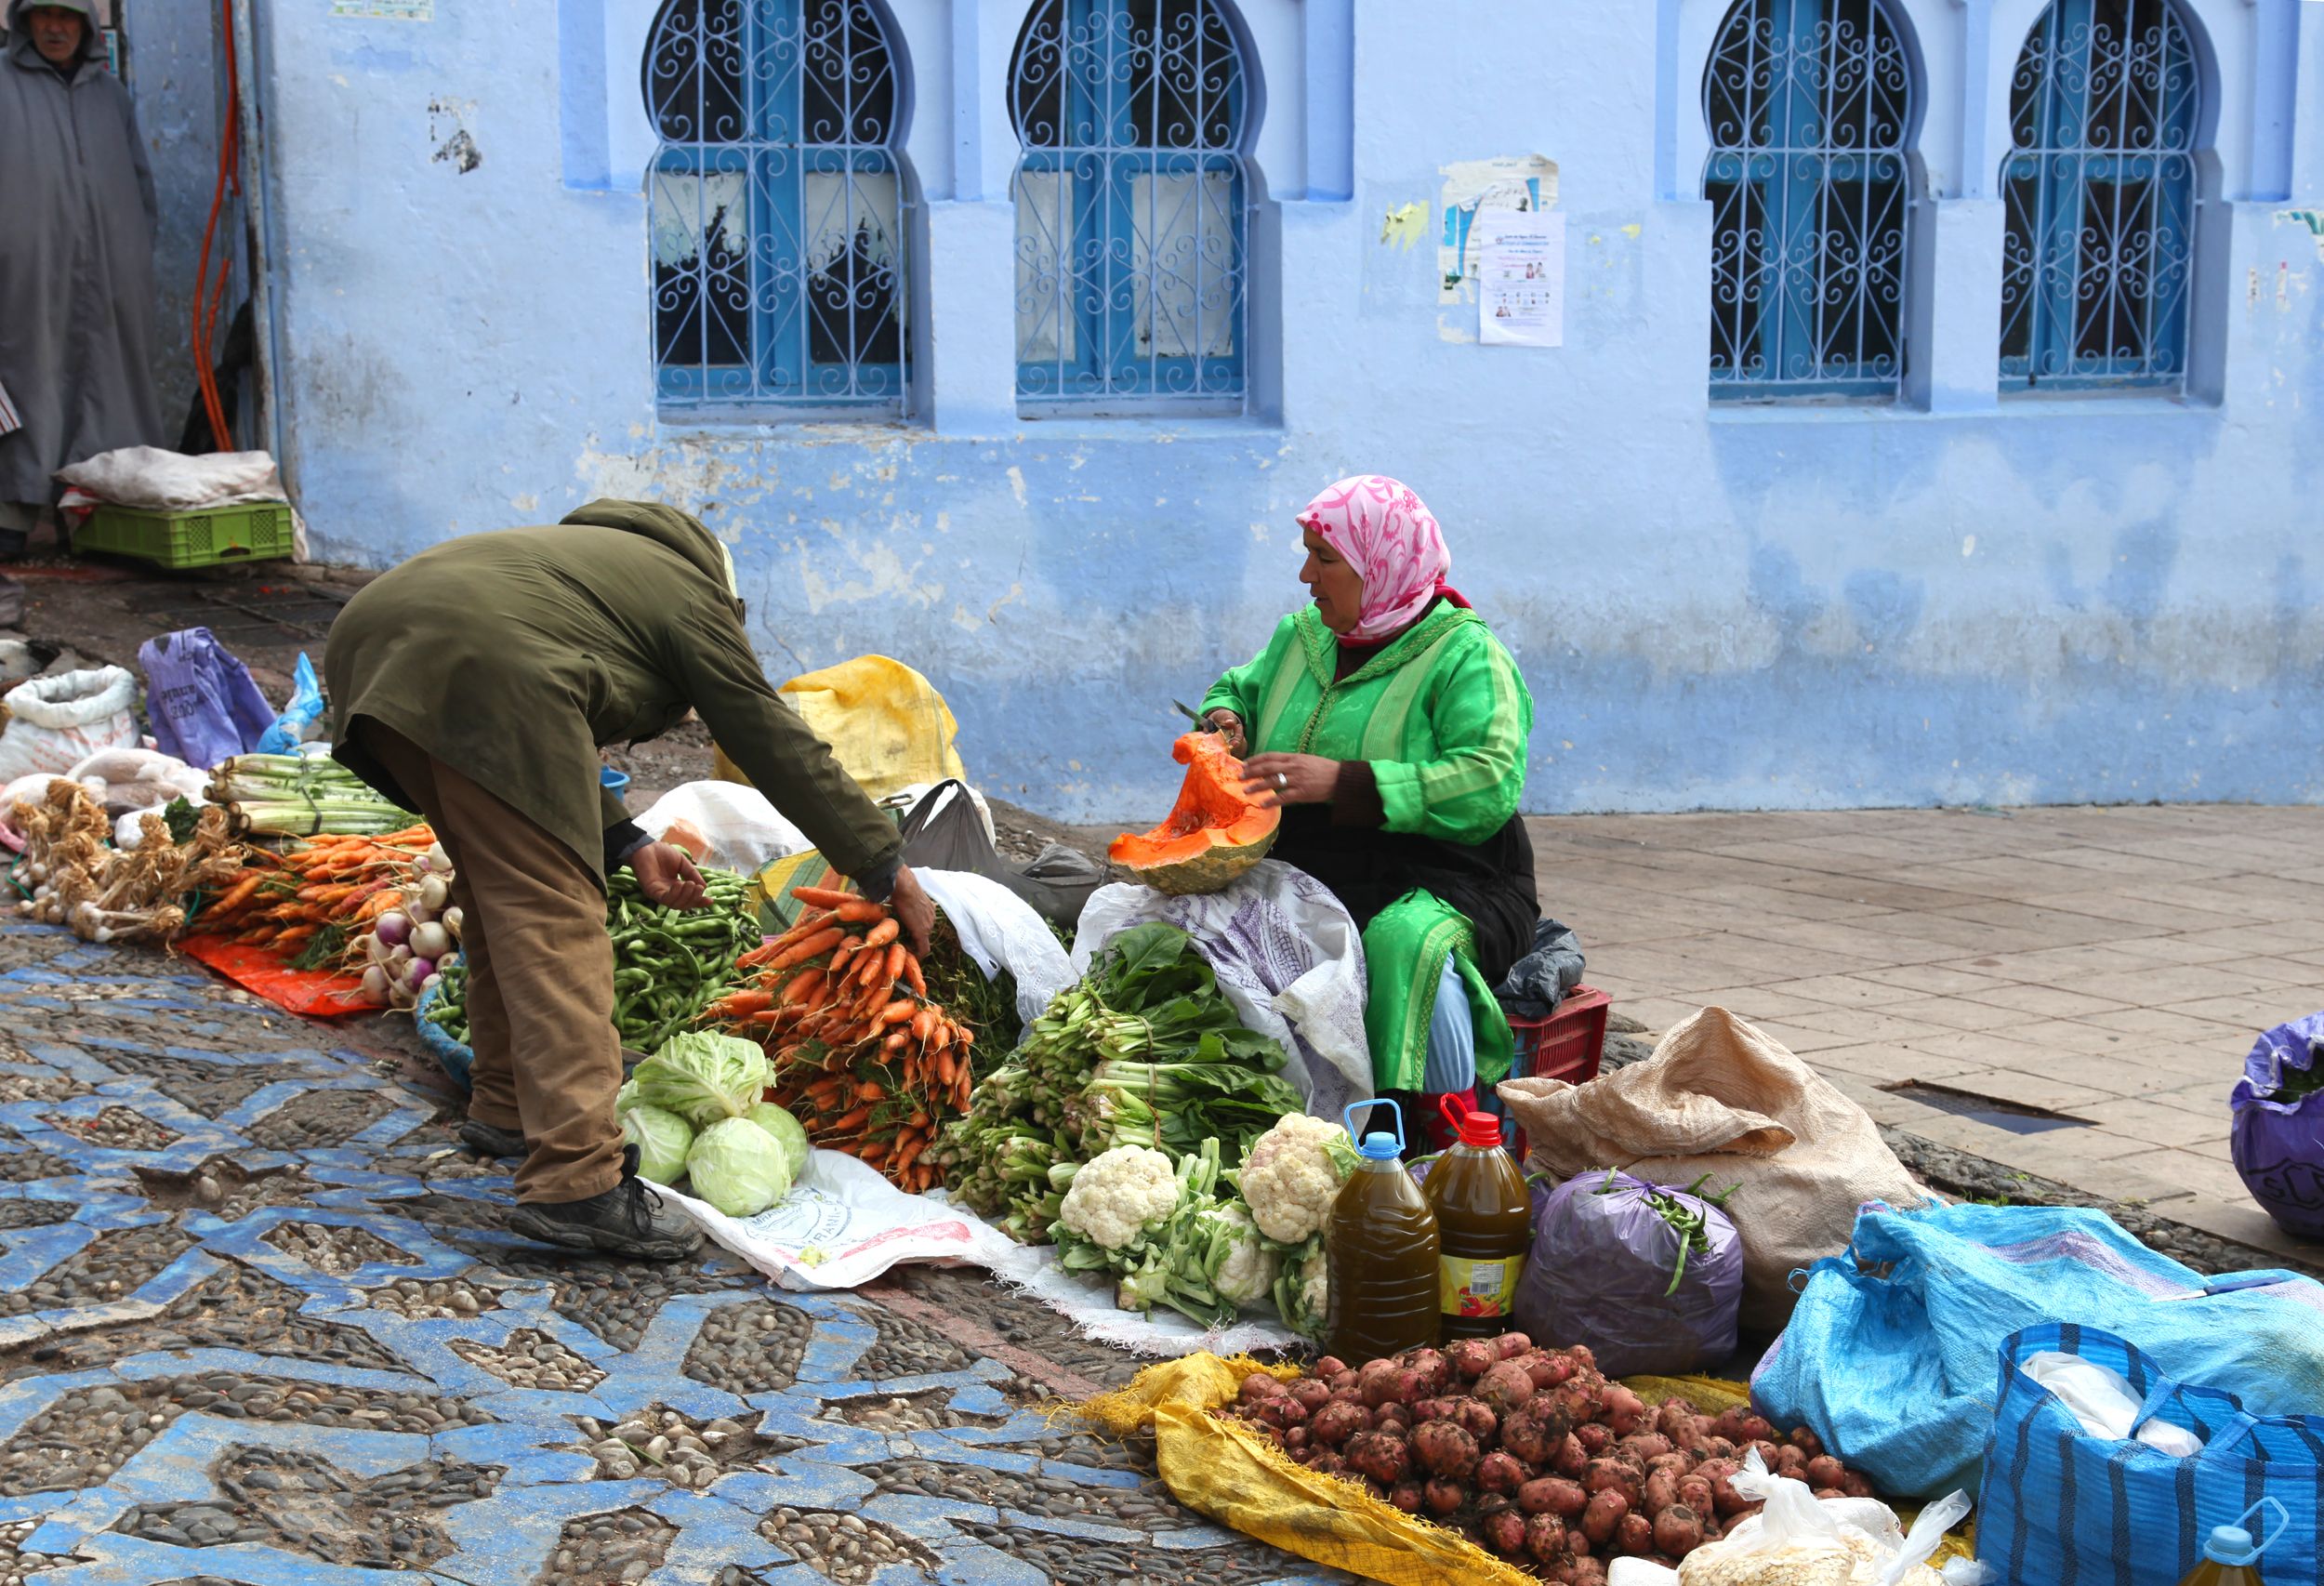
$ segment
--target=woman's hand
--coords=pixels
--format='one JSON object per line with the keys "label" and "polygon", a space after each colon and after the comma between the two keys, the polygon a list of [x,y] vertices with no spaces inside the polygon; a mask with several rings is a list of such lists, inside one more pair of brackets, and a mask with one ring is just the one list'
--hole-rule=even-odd
{"label": "woman's hand", "polygon": [[1245,724],[1234,711],[1221,707],[1210,711],[1203,718],[1202,726],[1224,737],[1231,754],[1239,759],[1248,753]]}
{"label": "woman's hand", "polygon": [[1340,762],[1324,757],[1293,753],[1267,753],[1245,760],[1244,796],[1267,807],[1329,802],[1337,784]]}
{"label": "woman's hand", "polygon": [[930,935],[934,920],[935,905],[908,866],[898,866],[888,905],[916,957],[925,957],[929,949]]}
{"label": "woman's hand", "polygon": [[627,864],[646,898],[659,906],[685,910],[700,907],[706,900],[706,888],[692,858],[681,849],[667,842],[651,842],[632,852]]}

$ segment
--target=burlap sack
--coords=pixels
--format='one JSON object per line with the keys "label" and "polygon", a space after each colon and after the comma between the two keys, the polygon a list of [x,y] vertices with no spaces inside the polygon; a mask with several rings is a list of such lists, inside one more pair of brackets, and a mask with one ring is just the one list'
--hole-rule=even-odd
{"label": "burlap sack", "polygon": [[1847,1249],[1858,1207],[1875,1199],[1901,1209],[1924,1205],[1926,1196],[1882,1140],[1871,1117],[1777,1042],[1722,1008],[1708,1008],[1669,1030],[1650,1059],[1580,1085],[1543,1077],[1504,1081],[1497,1090],[1531,1143],[1530,1167],[1563,1180],[1591,1169],[1618,1168],[1656,1183],[1684,1186],[1708,1171],[1712,1190],[1738,1186],[1724,1205],[1745,1248],[1745,1280],[1740,1319],[1746,1329],[1781,1328],[1793,1308],[1792,1273]]}

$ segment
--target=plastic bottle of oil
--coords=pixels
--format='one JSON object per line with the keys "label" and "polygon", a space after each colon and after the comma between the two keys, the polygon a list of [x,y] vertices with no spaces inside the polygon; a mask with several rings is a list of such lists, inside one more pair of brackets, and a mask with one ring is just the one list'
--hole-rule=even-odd
{"label": "plastic bottle of oil", "polygon": [[[1359,1163],[1337,1196],[1324,1232],[1327,1264],[1326,1349],[1350,1365],[1439,1342],[1439,1237],[1436,1218],[1401,1161],[1405,1124],[1394,1102],[1380,1103],[1394,1110],[1396,1131],[1366,1133],[1358,1143]],[[1377,1104],[1367,1101],[1347,1108],[1351,1136],[1356,1132],[1352,1115]]]}
{"label": "plastic bottle of oil", "polygon": [[[2203,1559],[2183,1579],[2179,1586],[2262,1586],[2263,1579],[2255,1565],[2261,1554],[2280,1536],[2291,1518],[2280,1503],[2272,1498],[2264,1498],[2244,1513],[2236,1525],[2214,1527],[2206,1541]],[[2263,1508],[2271,1510],[2278,1522],[2265,1541],[2256,1541],[2245,1524]]]}
{"label": "plastic bottle of oil", "polygon": [[1500,1120],[1483,1111],[1464,1111],[1447,1095],[1441,1104],[1459,1141],[1430,1168],[1423,1185],[1439,1229],[1441,1334],[1444,1341],[1497,1335],[1509,1329],[1518,1283],[1532,1245],[1531,1201],[1522,1176],[1508,1152],[1501,1148]]}

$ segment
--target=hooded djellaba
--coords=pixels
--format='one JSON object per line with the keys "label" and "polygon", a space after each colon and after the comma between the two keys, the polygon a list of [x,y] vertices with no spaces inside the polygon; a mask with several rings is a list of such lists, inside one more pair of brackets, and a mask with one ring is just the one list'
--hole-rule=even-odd
{"label": "hooded djellaba", "polygon": [[[164,434],[152,377],[156,297],[153,255],[157,211],[154,185],[127,89],[103,64],[104,47],[90,0],[8,0],[5,59],[0,62],[0,380],[20,418],[20,427],[0,438],[0,556],[16,554],[32,515],[56,499],[55,470],[109,449],[162,443]],[[82,35],[78,53],[54,63],[43,54],[29,12],[77,13]]]}

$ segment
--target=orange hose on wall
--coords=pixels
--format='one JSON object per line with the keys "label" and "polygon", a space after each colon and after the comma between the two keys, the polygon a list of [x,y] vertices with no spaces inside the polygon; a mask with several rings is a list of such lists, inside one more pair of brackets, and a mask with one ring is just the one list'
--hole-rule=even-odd
{"label": "orange hose on wall", "polygon": [[227,88],[218,178],[204,235],[191,306],[191,336],[199,391],[211,426],[214,447],[222,451],[233,449],[231,431],[217,383],[211,337],[231,271],[231,248],[220,248],[218,271],[214,286],[209,280],[209,266],[214,238],[230,190],[239,196],[238,155],[239,99],[238,64],[232,44],[232,0],[219,0],[221,37],[225,40]]}

